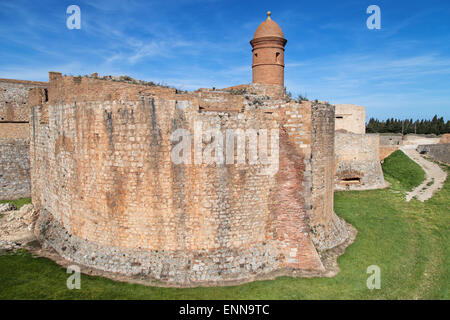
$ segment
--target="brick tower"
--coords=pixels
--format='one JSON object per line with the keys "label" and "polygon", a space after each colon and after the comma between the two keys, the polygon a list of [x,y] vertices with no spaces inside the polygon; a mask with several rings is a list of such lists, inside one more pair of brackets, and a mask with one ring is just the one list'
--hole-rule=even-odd
{"label": "brick tower", "polygon": [[253,58],[252,71],[253,69],[253,83],[259,83],[284,86],[284,48],[287,42],[279,25],[271,19],[271,14],[270,10],[267,14],[267,18],[256,30],[253,39],[249,42],[252,46]]}

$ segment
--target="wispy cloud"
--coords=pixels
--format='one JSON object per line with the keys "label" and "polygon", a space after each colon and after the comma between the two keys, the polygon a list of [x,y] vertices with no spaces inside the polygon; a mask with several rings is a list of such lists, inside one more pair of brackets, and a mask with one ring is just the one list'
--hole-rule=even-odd
{"label": "wispy cloud", "polygon": [[127,74],[133,77],[160,82],[190,90],[200,87],[222,87],[251,82],[251,49],[249,42],[256,28],[265,18],[265,11],[272,10],[272,18],[280,24],[288,41],[286,49],[286,83],[288,91],[336,103],[340,102],[361,104],[367,106],[369,116],[375,115],[381,118],[402,113],[440,113],[450,119],[450,23],[448,19],[450,4],[445,3],[438,6],[431,0],[425,8],[406,0],[380,1],[382,12],[382,30],[374,32],[365,29],[365,6],[359,1],[336,2],[331,0],[305,3],[297,1],[273,2],[269,1],[167,0],[161,1],[77,0],[82,16],[82,30],[68,31],[65,25],[67,3],[54,0],[31,1],[18,0],[14,1],[0,1],[0,77],[46,80],[48,70],[54,70],[69,74]]}

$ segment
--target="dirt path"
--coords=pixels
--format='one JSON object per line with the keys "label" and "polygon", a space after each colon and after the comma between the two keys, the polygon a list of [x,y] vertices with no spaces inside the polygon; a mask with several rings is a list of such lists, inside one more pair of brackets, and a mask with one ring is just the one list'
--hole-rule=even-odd
{"label": "dirt path", "polygon": [[409,201],[414,197],[423,202],[431,198],[435,192],[441,189],[446,179],[447,174],[436,164],[425,159],[418,153],[414,147],[409,146],[400,148],[403,152],[422,167],[426,174],[424,182],[406,195],[406,200]]}

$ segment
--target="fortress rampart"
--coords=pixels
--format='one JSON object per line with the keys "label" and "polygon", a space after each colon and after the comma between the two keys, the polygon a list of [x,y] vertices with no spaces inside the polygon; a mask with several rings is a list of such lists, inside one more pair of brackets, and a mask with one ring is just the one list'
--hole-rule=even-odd
{"label": "fortress rampart", "polygon": [[42,82],[8,79],[4,79],[0,78],[0,123],[5,122],[15,123],[16,122],[28,122],[29,118],[28,93],[30,89],[38,87],[43,88],[47,86],[47,82]]}
{"label": "fortress rampart", "polygon": [[426,155],[426,156],[438,161],[448,164],[450,164],[450,143],[438,143],[440,144],[419,145],[416,150],[420,153]]}
{"label": "fortress rampart", "polygon": [[380,136],[377,134],[365,134],[365,107],[349,104],[337,104],[335,113],[336,123],[335,148],[336,157],[335,190],[361,190],[381,188],[386,186],[380,162]]}
{"label": "fortress rampart", "polygon": [[403,136],[399,135],[380,135],[379,144],[379,160],[381,161],[388,157],[391,154],[400,148],[403,144]]}
{"label": "fortress rampart", "polygon": [[46,82],[41,82],[7,79],[0,79],[0,199],[6,199],[10,200],[30,196],[29,149],[29,115],[30,111],[28,103],[28,96],[30,88],[46,88]]}
{"label": "fortress rampart", "polygon": [[335,114],[336,112],[336,126],[335,124],[336,130],[343,132],[350,132],[358,134],[365,134],[365,130],[366,112],[364,107],[352,104],[335,104],[336,109]]}
{"label": "fortress rampart", "polygon": [[0,138],[0,199],[13,199],[26,197],[30,197],[30,177],[29,172],[30,168],[29,159],[29,139]]}
{"label": "fortress rampart", "polygon": [[[101,80],[90,77],[64,77],[57,73],[51,73],[46,102],[41,88],[30,93],[31,115],[31,168],[33,205],[41,212],[36,231],[41,241],[67,259],[99,269],[133,275],[139,274],[181,285],[233,281],[245,281],[283,269],[325,271],[320,253],[342,243],[348,236],[345,223],[333,213],[334,107],[306,101],[302,103],[260,95],[261,85],[241,86],[239,95],[231,90],[200,90],[193,93],[184,93],[168,88]],[[237,165],[237,150],[232,164],[221,163],[217,157],[221,154],[215,149],[212,163],[195,164],[195,142],[190,140],[191,164],[173,162],[172,153],[178,141],[173,141],[172,134],[179,128],[191,133],[193,141],[200,122],[203,133],[216,128],[223,134],[225,149],[227,129],[278,131],[279,163],[274,174],[261,174],[268,167],[263,163],[249,165],[249,143],[245,148],[245,164]],[[217,137],[204,136],[199,142],[204,153]]]}
{"label": "fortress rampart", "polygon": [[336,145],[339,145],[339,149],[336,150],[338,164],[336,173],[335,186],[337,190],[356,189],[369,189],[385,187],[385,182],[379,159],[379,134],[367,134],[361,135],[357,134],[336,132]]}

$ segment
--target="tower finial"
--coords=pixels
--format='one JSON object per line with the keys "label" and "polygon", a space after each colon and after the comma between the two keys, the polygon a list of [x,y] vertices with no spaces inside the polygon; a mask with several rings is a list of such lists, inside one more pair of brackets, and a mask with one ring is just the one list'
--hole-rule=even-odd
{"label": "tower finial", "polygon": [[267,14],[267,20],[271,20],[271,11],[268,11]]}

